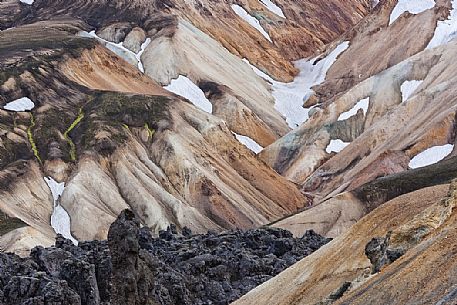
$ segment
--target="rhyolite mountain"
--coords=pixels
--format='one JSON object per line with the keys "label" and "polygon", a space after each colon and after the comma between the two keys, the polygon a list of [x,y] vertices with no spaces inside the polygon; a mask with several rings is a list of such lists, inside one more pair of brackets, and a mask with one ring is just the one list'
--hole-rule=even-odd
{"label": "rhyolite mountain", "polygon": [[[109,253],[106,243],[110,226],[126,208],[152,239],[169,230],[202,234],[263,228],[252,236],[254,240],[286,228],[299,238],[311,230],[332,240],[314,253],[299,253],[300,262],[293,261],[255,281],[239,292],[232,284],[220,297],[224,304],[242,296],[235,304],[454,304],[457,293],[455,199],[457,171],[456,142],[457,1],[451,0],[302,0],[222,0],[132,0],[42,0],[28,1],[0,0],[0,250],[15,253],[37,262],[36,251],[59,251],[53,246],[57,232],[80,246],[65,250],[75,259],[99,266],[81,255],[87,242]],[[91,304],[81,292],[81,286],[62,289],[62,277],[33,264],[29,272],[46,272],[50,283],[84,304]],[[181,282],[180,289],[196,304],[213,304]],[[113,268],[111,294],[122,284]],[[17,265],[20,257],[6,255],[4,264]],[[0,291],[14,278],[15,270],[1,282]],[[164,280],[148,272],[148,285]],[[184,239],[168,247],[178,247]]]}

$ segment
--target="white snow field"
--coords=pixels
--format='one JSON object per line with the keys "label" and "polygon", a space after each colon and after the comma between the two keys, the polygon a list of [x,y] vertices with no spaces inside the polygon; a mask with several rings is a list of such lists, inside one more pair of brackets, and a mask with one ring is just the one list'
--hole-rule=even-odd
{"label": "white snow field", "polygon": [[20,2],[30,5],[32,5],[34,2],[34,0],[20,0]]}
{"label": "white snow field", "polygon": [[263,4],[273,13],[283,18],[286,18],[281,8],[279,7],[274,3],[270,0],[260,0],[262,4]]}
{"label": "white snow field", "polygon": [[414,157],[410,160],[409,167],[413,169],[422,167],[437,163],[442,160],[450,154],[454,148],[455,145],[447,144],[442,146],[435,146],[425,150]]}
{"label": "white snow field", "polygon": [[24,97],[17,99],[6,104],[3,108],[3,109],[11,111],[19,112],[32,110],[35,106],[34,102],[30,99],[27,97]]}
{"label": "white snow field", "polygon": [[241,135],[234,133],[233,133],[238,141],[256,154],[260,153],[263,149],[263,147],[261,146],[256,142],[252,139],[246,136]]}
{"label": "white snow field", "polygon": [[433,0],[399,0],[397,4],[391,14],[390,19],[389,25],[393,23],[399,17],[405,12],[409,12],[412,14],[418,14],[426,10],[433,8],[435,5],[435,1]]}
{"label": "white snow field", "polygon": [[143,65],[141,61],[141,56],[151,41],[150,37],[146,39],[141,46],[141,50],[137,53],[135,53],[128,49],[123,46],[123,42],[118,43],[114,43],[101,38],[95,34],[95,30],[91,31],[92,32],[81,31],[77,34],[82,37],[94,38],[104,43],[107,48],[131,64],[135,66],[144,74],[144,69]]}
{"label": "white snow field", "polygon": [[184,76],[180,75],[177,79],[173,79],[170,84],[164,87],[167,90],[174,93],[186,98],[196,106],[208,113],[212,113],[212,105],[210,101],[206,97],[202,90],[188,78]]}
{"label": "white snow field", "polygon": [[[292,128],[296,128],[308,119],[309,109],[303,108],[303,104],[313,92],[310,87],[320,84],[325,80],[327,72],[336,60],[339,55],[349,47],[349,42],[346,41],[337,46],[328,56],[315,63],[318,57],[308,60],[303,59],[294,63],[300,71],[299,75],[290,83],[284,83],[275,81],[270,77],[252,65],[250,65],[257,74],[261,77],[272,83],[273,95],[275,99],[275,109],[286,117],[287,124]],[[246,59],[245,62],[249,63]]]}
{"label": "white snow field", "polygon": [[427,49],[433,48],[447,43],[457,37],[457,0],[452,0],[452,9],[449,16],[447,20],[439,21],[438,22],[434,35],[432,39],[428,44]]}
{"label": "white snow field", "polygon": [[370,99],[369,97],[359,101],[353,108],[346,112],[340,114],[339,118],[338,116],[338,121],[342,121],[350,118],[351,117],[356,115],[359,109],[362,109],[364,114],[365,115],[366,115],[369,105]]}
{"label": "white snow field", "polygon": [[144,72],[144,67],[141,60],[141,56],[144,52],[147,46],[150,44],[151,40],[150,38],[146,38],[146,40],[142,43],[140,51],[136,54],[135,55],[138,62],[138,68],[143,74]]}
{"label": "white snow field", "polygon": [[404,102],[408,100],[409,98],[415,91],[420,85],[423,81],[411,80],[413,81],[405,81],[401,86],[402,98],[402,102]]}
{"label": "white snow field", "polygon": [[338,139],[336,140],[331,140],[329,144],[326,148],[326,152],[328,153],[332,153],[333,152],[338,153],[344,149],[344,148],[350,144],[351,143],[343,142],[342,140]]}
{"label": "white snow field", "polygon": [[231,6],[233,10],[237,15],[248,23],[261,33],[265,38],[271,42],[273,42],[272,41],[269,35],[262,27],[257,19],[249,14],[244,8],[238,5],[234,4],[231,5]]}
{"label": "white snow field", "polygon": [[78,242],[71,234],[71,220],[68,214],[63,207],[59,203],[60,199],[65,187],[64,182],[60,183],[56,182],[53,178],[49,177],[45,177],[44,179],[51,191],[53,198],[53,212],[51,216],[51,225],[56,233],[61,235],[70,240],[77,246]]}

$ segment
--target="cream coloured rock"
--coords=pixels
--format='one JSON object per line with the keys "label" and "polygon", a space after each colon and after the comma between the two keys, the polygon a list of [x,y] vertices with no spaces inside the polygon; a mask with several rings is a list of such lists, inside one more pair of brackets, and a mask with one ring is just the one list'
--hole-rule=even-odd
{"label": "cream coloured rock", "polygon": [[123,43],[123,46],[136,54],[140,52],[142,43],[146,40],[146,34],[142,28],[136,27],[135,26],[127,35]]}
{"label": "cream coloured rock", "polygon": [[118,151],[112,156],[113,164],[112,171],[120,193],[133,210],[137,211],[140,218],[147,225],[156,233],[160,230],[164,230],[171,224],[175,224],[181,228],[186,226],[194,231],[203,233],[210,229],[215,230],[221,229],[215,222],[208,218],[203,216],[196,208],[188,204],[178,192],[177,193],[172,184],[162,170],[149,159],[147,151],[136,141],[132,140],[127,147]]}
{"label": "cream coloured rock", "polygon": [[[450,55],[457,46],[452,42],[445,47],[424,51],[379,74],[360,83],[338,97],[321,111],[317,112],[303,125],[268,147],[261,154],[261,158],[290,179],[305,186],[305,190],[314,192],[324,197],[333,192],[341,192],[362,170],[388,150],[397,151],[405,150],[406,154],[411,157],[426,148],[452,141],[451,129],[454,103],[449,99],[448,94],[452,87],[450,79],[453,79],[452,72],[455,67]],[[331,139],[335,139],[335,126],[341,123],[337,120],[341,113],[349,110],[361,100],[370,96],[367,114],[363,118],[363,129],[356,139],[341,152],[330,158],[324,151]],[[400,86],[406,81],[413,79],[425,80],[407,101],[402,102]],[[325,178],[327,186],[320,185],[323,177],[332,177],[332,179]],[[427,103],[432,98],[436,103]]]}
{"label": "cream coloured rock", "polygon": [[28,225],[39,231],[46,236],[54,236],[54,232],[50,224],[50,220],[53,206],[52,196],[50,191],[44,180],[39,167],[37,163],[33,162],[22,164],[23,168],[15,169],[12,175],[20,174],[21,180],[16,177],[8,177],[8,171],[3,171],[0,179],[10,179],[15,182],[10,184],[5,188],[4,186],[0,191],[0,209],[10,217],[15,217],[20,219]]}
{"label": "cream coloured rock", "polygon": [[97,31],[97,35],[101,38],[108,41],[116,43],[119,43],[123,41],[129,31],[130,31],[131,27],[128,22],[117,22],[112,24]]}
{"label": "cream coloured rock", "polygon": [[203,89],[209,97],[213,105],[213,115],[224,120],[230,130],[238,134],[246,135],[253,139],[261,145],[266,146],[274,142],[276,136],[266,124],[252,111],[247,107],[227,88],[223,86],[216,86],[218,84],[210,83],[217,88],[210,89],[210,85],[206,82],[201,85]]}
{"label": "cream coloured rock", "polygon": [[180,75],[186,76],[196,84],[202,81],[210,81],[220,85],[224,85],[231,89],[235,95],[241,97],[240,101],[264,122],[270,128],[271,132],[278,136],[286,133],[289,129],[281,115],[274,108],[274,100],[269,90],[271,86],[254,73],[252,69],[239,58],[227,51],[216,41],[186,21],[181,20],[172,34],[161,36],[152,40],[142,56],[146,74],[159,83],[167,85]]}
{"label": "cream coloured rock", "polygon": [[71,231],[75,238],[79,240],[105,239],[107,236],[109,225],[114,221],[121,211],[129,207],[118,192],[118,187],[109,175],[100,165],[89,157],[86,157],[80,160],[77,170],[66,183],[65,189],[62,195],[60,203],[70,216],[71,222]]}
{"label": "cream coloured rock", "polygon": [[0,236],[0,252],[11,252],[24,257],[30,255],[30,250],[36,246],[51,247],[54,243],[54,236],[46,235],[30,226],[20,228],[12,231],[4,235]]}
{"label": "cream coloured rock", "polygon": [[[156,133],[154,142],[150,149],[152,158],[187,202],[196,207],[200,212],[217,220],[218,225],[228,228],[233,227],[247,228],[256,224],[267,223],[268,221],[304,205],[306,201],[295,187],[262,163],[258,161],[250,151],[236,140],[224,122],[200,111],[192,111],[191,106],[182,103],[173,105],[172,115],[175,131],[165,131]],[[162,153],[167,150],[167,154]]]}
{"label": "cream coloured rock", "polygon": [[[314,253],[289,268],[277,276],[256,288],[232,304],[237,305],[263,304],[267,305],[312,304],[318,304],[326,299],[346,282],[356,282],[369,277],[371,264],[365,254],[365,246],[374,236],[383,236],[392,228],[410,221],[415,215],[419,214],[430,206],[440,201],[447,193],[450,185],[441,185],[430,188],[426,188],[397,198],[389,202],[372,212],[368,217],[364,217],[347,231]],[[393,277],[391,283],[396,283],[392,286],[399,293],[394,296],[402,295],[402,300],[414,294],[411,290],[423,289],[422,282],[418,282],[417,286],[413,288],[400,279]],[[373,304],[390,304],[382,296],[369,297]],[[441,256],[436,254],[433,246],[427,246],[425,251],[439,260],[446,260]],[[416,266],[421,264],[426,268],[433,268],[437,266],[424,263],[418,258],[411,263]],[[377,280],[383,280],[383,273],[372,278],[372,283]],[[430,273],[421,273],[421,278],[427,277]],[[437,243],[445,236],[436,237]],[[402,261],[407,263],[409,258],[405,257]],[[397,304],[407,304],[404,300]],[[396,269],[401,273],[404,268]],[[414,271],[417,276],[417,269],[409,269]],[[385,290],[377,290],[377,292],[385,292]],[[357,295],[356,288],[353,295]],[[451,222],[450,227],[455,226]],[[344,304],[343,300],[338,304]],[[404,205],[408,204],[407,210]],[[445,269],[446,264],[442,264]],[[362,302],[357,304],[367,304]]]}
{"label": "cream coloured rock", "polygon": [[308,230],[313,230],[319,234],[323,235],[330,238],[334,238],[344,233],[354,224],[366,214],[364,204],[351,193],[343,193],[306,210],[275,223],[271,226],[285,229],[290,231],[297,237],[301,237]]}

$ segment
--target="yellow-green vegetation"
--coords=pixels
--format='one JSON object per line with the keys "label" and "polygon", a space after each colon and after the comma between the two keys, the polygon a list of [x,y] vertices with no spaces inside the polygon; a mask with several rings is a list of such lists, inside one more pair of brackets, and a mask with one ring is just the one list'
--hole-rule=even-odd
{"label": "yellow-green vegetation", "polygon": [[31,114],[30,125],[28,129],[27,130],[28,139],[35,157],[39,161],[40,165],[42,162],[41,158],[40,158],[38,150],[35,142],[34,141],[32,129],[35,127],[35,120],[33,114]]}
{"label": "yellow-green vegetation", "polygon": [[76,147],[74,143],[70,137],[69,134],[81,121],[84,117],[84,114],[82,108],[80,108],[79,111],[77,118],[76,118],[63,134],[64,138],[66,139],[70,146],[70,159],[73,161],[77,160],[76,159]]}
{"label": "yellow-green vegetation", "polygon": [[147,129],[149,138],[152,138],[155,132],[155,130],[149,127],[148,123],[145,123],[144,127]]}
{"label": "yellow-green vegetation", "polygon": [[[162,96],[154,96],[132,95],[114,92],[97,92],[92,102],[85,105],[84,110],[88,119],[85,118],[81,126],[83,131],[82,135],[81,144],[84,149],[94,148],[98,151],[108,153],[127,140],[127,132],[132,128],[146,128],[150,137],[154,135],[157,124],[162,120],[168,118],[168,108],[169,98]],[[111,136],[95,139],[95,135],[102,131],[109,134]]]}

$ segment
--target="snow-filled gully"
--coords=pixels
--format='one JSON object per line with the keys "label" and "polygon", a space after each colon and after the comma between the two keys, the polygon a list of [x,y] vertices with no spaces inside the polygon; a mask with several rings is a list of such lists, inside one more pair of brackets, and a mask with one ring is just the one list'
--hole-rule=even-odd
{"label": "snow-filled gully", "polygon": [[423,82],[422,80],[413,80],[411,81],[406,81],[401,85],[402,101],[403,102],[407,101],[409,98]]}
{"label": "snow-filled gully", "polygon": [[288,124],[291,128],[295,128],[305,122],[309,117],[308,113],[310,109],[306,109],[302,107],[304,102],[313,92],[311,88],[324,82],[328,71],[340,54],[344,52],[349,46],[349,42],[345,41],[340,44],[330,53],[324,58],[318,61],[318,57],[308,60],[305,59],[295,62],[296,67],[300,70],[299,75],[290,83],[277,82],[244,59],[258,75],[272,84],[273,96],[275,99],[275,109],[285,117]]}
{"label": "snow-filled gully", "polygon": [[123,42],[118,43],[114,43],[106,40],[97,36],[94,30],[90,32],[82,31],[77,34],[82,37],[93,38],[101,41],[105,43],[107,48],[130,63],[136,62],[135,63],[137,67],[140,72],[144,73],[144,67],[141,60],[141,56],[151,41],[151,38],[146,38],[146,40],[142,43],[140,51],[137,54],[123,46]]}
{"label": "snow-filled gully", "polygon": [[370,100],[369,96],[368,98],[362,99],[357,102],[355,106],[348,111],[340,114],[339,118],[338,116],[338,121],[343,121],[348,119],[357,114],[358,110],[362,109],[365,116],[367,112],[369,107]]}
{"label": "snow-filled gully", "polygon": [[450,11],[450,15],[447,20],[438,21],[438,23],[433,37],[429,43],[427,49],[433,48],[447,43],[457,37],[457,0],[452,0],[452,10]]}
{"label": "snow-filled gully", "polygon": [[212,113],[212,105],[210,101],[206,97],[203,91],[193,82],[188,78],[182,75],[178,75],[180,76],[176,79],[174,79],[170,82],[171,83],[163,88],[167,90],[183,97],[189,100],[193,104],[197,107],[204,111],[208,113]]}
{"label": "snow-filled gully", "polygon": [[283,18],[286,18],[281,8],[279,7],[274,3],[270,0],[260,0],[261,3],[269,10],[273,13]]}
{"label": "snow-filled gully", "polygon": [[336,153],[337,153],[341,152],[344,148],[350,144],[351,143],[343,142],[342,140],[338,139],[334,140],[331,140],[329,144],[326,148],[326,152],[329,154],[333,152]]}
{"label": "snow-filled gully", "polygon": [[395,22],[404,12],[409,12],[412,14],[418,14],[426,10],[433,8],[435,5],[435,1],[433,0],[399,0],[397,4],[393,10],[390,17],[390,21],[389,24],[391,24]]}
{"label": "snow-filled gully", "polygon": [[273,42],[272,41],[268,33],[263,28],[260,23],[256,18],[252,16],[242,7],[238,5],[234,4],[232,4],[232,10],[241,18],[253,27],[262,34],[265,38],[271,42]]}
{"label": "snow-filled gully", "polygon": [[252,139],[249,137],[233,133],[238,141],[245,146],[250,150],[256,154],[259,154],[264,148]]}
{"label": "snow-filled gully", "polygon": [[442,160],[452,153],[455,145],[449,144],[439,146],[434,146],[427,149],[418,154],[410,160],[409,167],[413,169],[423,167],[434,164]]}
{"label": "snow-filled gully", "polygon": [[53,178],[49,177],[45,177],[44,179],[48,186],[52,194],[53,198],[53,212],[51,216],[51,225],[56,233],[61,235],[70,240],[77,246],[78,242],[72,235],[71,232],[71,221],[70,217],[64,208],[60,204],[60,198],[63,193],[65,186],[64,182],[60,183],[56,182]]}

